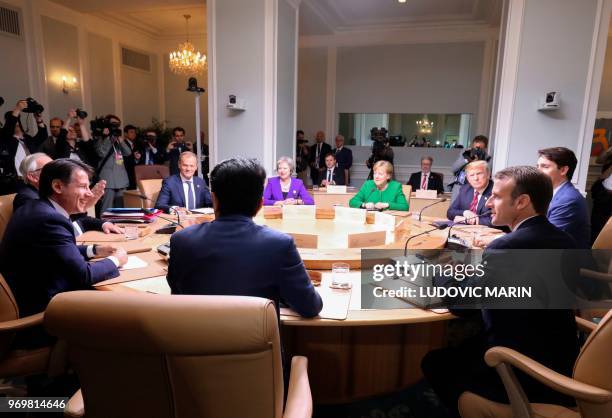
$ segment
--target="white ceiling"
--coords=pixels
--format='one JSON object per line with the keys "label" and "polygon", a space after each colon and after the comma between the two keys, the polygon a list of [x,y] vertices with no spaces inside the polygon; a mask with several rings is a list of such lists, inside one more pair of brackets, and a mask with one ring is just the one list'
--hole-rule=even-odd
{"label": "white ceiling", "polygon": [[182,15],[188,14],[192,16],[189,21],[189,31],[191,35],[201,35],[205,33],[206,17],[205,0],[51,0],[57,3],[79,12],[91,14],[119,24],[137,29],[155,38],[169,38],[185,36],[186,32],[185,20]]}
{"label": "white ceiling", "polygon": [[302,0],[300,11],[300,34],[305,36],[329,34],[366,29],[372,30],[399,29],[423,26],[435,26],[483,23],[498,27],[501,13],[502,0],[408,0],[404,3],[400,3],[396,0]]}

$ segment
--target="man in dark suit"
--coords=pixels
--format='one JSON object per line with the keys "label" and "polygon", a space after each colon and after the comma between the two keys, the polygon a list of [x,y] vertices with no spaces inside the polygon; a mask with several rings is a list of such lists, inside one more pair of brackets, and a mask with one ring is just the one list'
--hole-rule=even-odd
{"label": "man in dark suit", "polygon": [[311,146],[309,155],[310,161],[310,174],[313,185],[319,185],[321,178],[321,174],[325,166],[325,156],[332,151],[331,146],[325,142],[325,133],[322,131],[318,131],[315,136],[315,144]]}
{"label": "man in dark suit", "polygon": [[[82,162],[68,159],[60,159],[48,163],[41,171],[39,187],[40,199],[28,202],[15,212],[8,224],[0,248],[0,271],[7,281],[16,299],[20,315],[25,316],[44,311],[51,298],[58,293],[67,291],[90,288],[96,283],[119,275],[118,267],[128,262],[125,250],[108,246],[76,246],[74,229],[70,219],[70,215],[84,212],[92,194],[89,188],[89,183],[93,170]],[[44,343],[43,339],[35,338],[41,336],[39,329],[34,335],[28,335],[34,339],[23,341],[24,345]],[[93,263],[88,260],[95,256],[104,256],[109,258]]]}
{"label": "man in dark suit", "polygon": [[407,184],[411,185],[413,191],[422,189],[425,190],[436,190],[438,194],[443,193],[444,191],[443,178],[437,173],[431,172],[433,162],[433,158],[429,156],[423,156],[420,161],[421,167],[421,172],[412,173]]}
{"label": "man in dark suit", "polygon": [[[496,309],[491,307],[481,310],[484,331],[458,346],[435,350],[427,354],[422,362],[423,372],[435,391],[454,416],[458,416],[457,403],[462,392],[469,391],[497,402],[508,403],[506,392],[495,370],[484,363],[484,352],[495,345],[509,347],[562,374],[570,376],[578,351],[577,332],[573,309],[542,309],[538,310],[518,309]],[[504,169],[496,174],[492,195],[486,204],[492,211],[492,223],[496,226],[509,226],[512,232],[493,241],[484,252],[482,263],[485,267],[485,276],[495,280],[494,265],[507,263],[507,255],[518,256],[506,250],[548,250],[541,253],[544,258],[549,250],[575,248],[575,241],[567,234],[550,223],[545,216],[552,194],[552,184],[548,178],[533,167],[522,166]],[[573,400],[541,384],[518,371],[517,376],[530,402],[556,403],[571,405]],[[536,285],[529,269],[518,270],[523,274],[513,274],[512,283],[523,281]],[[459,286],[471,287],[484,284],[477,278],[472,277],[464,280]],[[464,315],[475,311],[463,309],[452,311],[459,315]],[[524,252],[517,257],[525,257]],[[457,281],[450,279],[457,286]],[[544,269],[551,267],[544,265]]]}
{"label": "man in dark suit", "polygon": [[337,166],[335,157],[333,153],[329,153],[325,158],[325,164],[326,168],[322,171],[321,176],[321,186],[325,187],[328,185],[346,185],[345,176],[345,170],[344,170]]}
{"label": "man in dark suit", "polygon": [[164,150],[159,148],[157,144],[157,135],[156,131],[150,129],[145,132],[144,141],[140,144],[140,148],[134,152],[134,156],[136,165],[159,165],[165,163],[166,157]]}
{"label": "man in dark suit", "polygon": [[336,159],[338,168],[344,171],[345,183],[347,186],[350,182],[350,169],[352,166],[353,158],[352,151],[344,146],[345,138],[340,134],[336,136],[335,141],[336,147],[333,151]]}
{"label": "man in dark suit", "polygon": [[263,186],[266,176],[265,171],[254,159],[232,158],[219,163],[210,173],[215,221],[198,225],[179,231],[172,236],[170,244],[171,257],[169,264],[167,279],[173,294],[237,295],[263,297],[275,301],[277,308],[281,299],[303,317],[315,317],[322,308],[322,300],[312,285],[292,238],[285,234],[254,223],[252,218],[263,206]]}
{"label": "man in dark suit", "polygon": [[490,197],[493,186],[493,182],[489,178],[490,176],[488,166],[486,161],[474,161],[466,166],[466,172],[468,183],[462,186],[459,194],[456,199],[452,202],[447,212],[448,219],[455,222],[464,222],[471,224],[491,225],[491,217],[490,210],[486,205],[486,201]]}
{"label": "man in dark suit", "polygon": [[166,154],[169,161],[169,170],[171,175],[179,174],[179,166],[178,168],[179,157],[183,152],[188,151],[193,151],[193,143],[185,140],[185,130],[181,127],[175,127],[172,132],[172,137],[166,148],[165,154]]}
{"label": "man in dark suit", "polygon": [[136,185],[134,168],[136,164],[135,157],[135,152],[141,148],[137,141],[137,128],[134,126],[129,124],[124,126],[124,142],[130,149],[131,153],[124,157],[124,165],[128,176],[129,182],[129,189],[136,189]]}
{"label": "man in dark suit", "polygon": [[204,180],[194,175],[197,168],[197,156],[189,151],[181,153],[178,166],[180,174],[172,175],[163,180],[162,187],[155,205],[156,208],[168,213],[172,210],[186,211],[198,208],[213,206],[209,190]]}
{"label": "man in dark suit", "polygon": [[590,247],[590,227],[587,204],[586,200],[571,182],[577,163],[577,158],[571,150],[563,147],[556,147],[539,150],[537,166],[539,170],[550,177],[553,185],[553,197],[547,213],[548,220],[555,226],[571,235],[576,241],[578,248],[586,249]]}

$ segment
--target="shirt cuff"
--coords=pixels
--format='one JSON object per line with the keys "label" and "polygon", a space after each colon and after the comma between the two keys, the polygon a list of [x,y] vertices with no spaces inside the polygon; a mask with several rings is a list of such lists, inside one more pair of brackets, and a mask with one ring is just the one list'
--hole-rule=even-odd
{"label": "shirt cuff", "polygon": [[94,258],[95,255],[94,250],[94,245],[88,245],[86,251],[86,255],[88,259]]}
{"label": "shirt cuff", "polygon": [[120,265],[120,264],[118,260],[115,256],[110,256],[106,258],[110,260],[115,264],[115,265],[118,269]]}

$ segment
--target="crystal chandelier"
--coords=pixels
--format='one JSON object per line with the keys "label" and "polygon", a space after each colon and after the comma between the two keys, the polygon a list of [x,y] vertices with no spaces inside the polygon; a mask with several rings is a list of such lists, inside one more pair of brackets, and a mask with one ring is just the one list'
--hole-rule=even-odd
{"label": "crystal chandelier", "polygon": [[196,51],[193,45],[189,41],[188,22],[191,16],[187,14],[184,17],[186,21],[187,33],[187,41],[178,45],[178,50],[170,53],[169,58],[169,66],[171,71],[176,74],[188,76],[200,74],[202,73],[206,66],[206,55]]}
{"label": "crystal chandelier", "polygon": [[434,123],[428,120],[428,116],[424,115],[423,119],[415,121],[420,133],[427,134],[431,134],[434,124]]}

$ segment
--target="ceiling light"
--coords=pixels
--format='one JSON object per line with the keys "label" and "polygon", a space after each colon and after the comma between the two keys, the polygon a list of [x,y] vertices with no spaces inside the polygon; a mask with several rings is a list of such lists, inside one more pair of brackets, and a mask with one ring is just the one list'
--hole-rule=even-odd
{"label": "ceiling light", "polygon": [[189,42],[188,21],[191,16],[189,15],[183,15],[186,21],[187,33],[187,41],[178,45],[178,50],[170,53],[169,60],[169,66],[171,71],[176,74],[189,76],[202,73],[206,65],[206,55],[196,51],[194,46]]}

